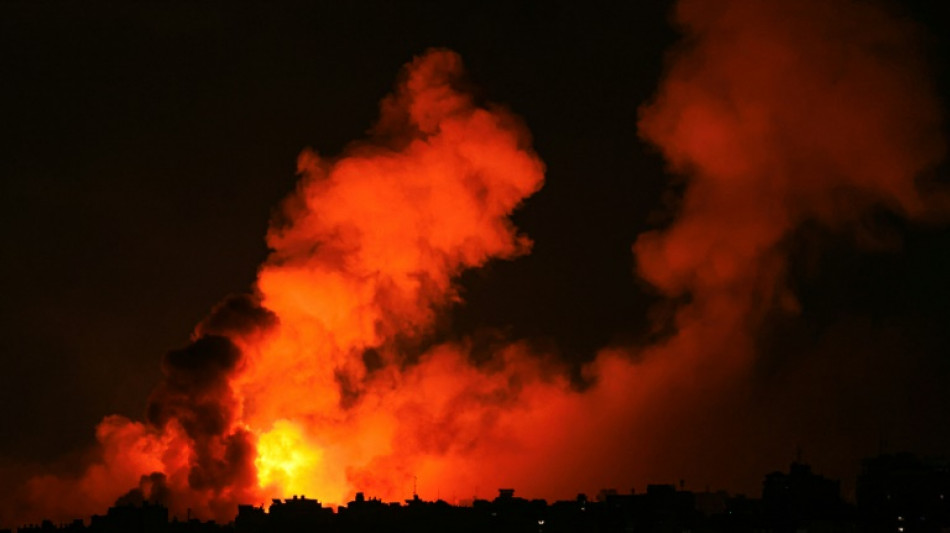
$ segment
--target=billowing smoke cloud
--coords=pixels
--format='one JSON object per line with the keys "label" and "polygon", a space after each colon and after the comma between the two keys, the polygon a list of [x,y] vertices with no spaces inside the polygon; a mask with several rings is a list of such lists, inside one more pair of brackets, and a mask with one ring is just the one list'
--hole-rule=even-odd
{"label": "billowing smoke cloud", "polygon": [[[229,433],[233,420],[234,401],[230,393],[227,380],[228,375],[233,372],[241,357],[240,350],[226,337],[205,335],[184,349],[171,352],[166,356],[163,367],[166,379],[153,394],[148,406],[147,421],[161,430],[171,423],[178,423],[194,445],[195,463],[189,474],[189,486],[198,489],[233,486],[242,471],[250,470],[251,444],[245,432]],[[215,448],[223,448],[225,452],[216,458]]]}
{"label": "billowing smoke cloud", "polygon": [[168,488],[165,475],[158,472],[148,475],[143,475],[138,486],[116,500],[115,506],[128,506],[141,507],[147,502],[153,504],[169,505],[171,494]]}
{"label": "billowing smoke cloud", "polygon": [[[737,465],[736,445],[761,418],[737,411],[756,351],[757,332],[768,312],[795,312],[799,304],[784,282],[788,262],[786,242],[803,223],[814,222],[848,233],[881,208],[919,219],[941,207],[921,192],[918,177],[942,157],[938,106],[917,59],[912,29],[871,5],[845,2],[777,6],[738,2],[718,3],[683,2],[675,15],[689,38],[673,57],[655,100],[642,109],[640,133],[662,151],[686,185],[671,227],[643,235],[634,246],[639,274],[669,300],[657,321],[656,341],[643,347],[605,350],[584,372],[590,387],[574,390],[559,367],[519,342],[497,347],[489,360],[473,366],[468,343],[436,346],[418,355],[392,348],[395,339],[426,330],[440,306],[453,297],[451,278],[460,268],[481,265],[487,256],[509,257],[520,248],[504,216],[538,181],[516,187],[502,180],[483,180],[478,195],[452,181],[436,190],[426,183],[431,171],[417,164],[439,142],[413,143],[403,132],[425,135],[435,127],[415,101],[437,101],[439,113],[468,101],[442,86],[423,86],[411,73],[404,89],[386,101],[379,131],[401,150],[398,157],[341,160],[329,165],[304,153],[301,164],[307,178],[287,209],[289,223],[273,229],[269,240],[276,253],[261,272],[262,301],[283,319],[283,334],[260,352],[254,369],[238,380],[244,396],[259,399],[244,414],[255,425],[275,428],[261,436],[258,475],[334,499],[359,488],[391,499],[406,496],[413,476],[423,480],[423,488],[458,495],[506,484],[540,496],[561,497],[606,485],[623,487],[647,480],[675,480],[688,474],[694,481],[735,485],[741,472],[761,473],[775,464]],[[440,137],[462,155],[474,138],[469,117],[467,136],[454,136],[443,118]],[[504,165],[518,176],[532,176],[524,164]],[[444,159],[440,150],[437,169],[452,168],[459,159]],[[299,377],[300,389],[280,378],[291,371]],[[299,448],[320,452],[306,458],[290,452]],[[398,187],[388,188],[391,172],[401,175]],[[439,72],[437,62],[415,73]],[[257,392],[268,382],[281,392]]]}
{"label": "billowing smoke cloud", "polygon": [[[761,434],[771,433],[769,416],[753,417],[748,402],[722,399],[737,394],[756,354],[756,337],[768,313],[798,313],[800,305],[786,283],[790,242],[806,223],[853,235],[859,244],[876,216],[883,210],[913,219],[927,219],[945,210],[945,196],[926,181],[926,175],[944,155],[940,107],[917,46],[918,29],[871,2],[841,1],[772,2],[682,0],[676,7],[675,20],[687,37],[669,58],[668,70],[653,101],[640,110],[640,136],[658,148],[680,179],[683,191],[669,227],[640,235],[634,247],[639,274],[665,296],[682,301],[663,330],[671,337],[645,350],[645,368],[668,366],[668,387],[678,391],[667,405],[682,406],[682,419],[672,413],[658,442],[676,442],[690,472],[719,471],[706,479],[723,479],[749,465],[735,457],[735,449],[763,450],[762,436],[737,443],[728,436],[748,438],[750,424],[761,424]],[[731,460],[714,449],[716,440],[735,445]],[[668,456],[660,464],[673,464],[675,459]],[[711,397],[719,401],[702,409]]]}
{"label": "billowing smoke cloud", "polygon": [[[380,119],[368,141],[351,146],[340,158],[323,158],[308,149],[299,156],[299,189],[287,201],[267,237],[273,254],[261,269],[255,295],[228,298],[196,329],[192,344],[168,354],[163,361],[164,378],[149,399],[145,424],[110,416],[100,426],[98,456],[79,478],[36,477],[19,496],[18,519],[61,518],[101,511],[118,499],[125,502],[159,498],[180,515],[188,507],[197,515],[230,520],[237,504],[301,491],[339,502],[353,492],[353,486],[395,449],[414,454],[400,461],[397,471],[374,472],[374,487],[387,488],[386,496],[400,496],[419,454],[444,452],[454,438],[417,435],[419,424],[436,431],[452,417],[444,395],[457,392],[436,388],[438,396],[428,399],[406,389],[426,355],[399,350],[430,330],[440,309],[458,301],[453,279],[464,269],[477,267],[494,258],[512,258],[529,250],[531,242],[515,230],[507,216],[543,183],[543,165],[531,149],[528,132],[518,119],[500,108],[479,106],[465,90],[460,58],[450,51],[432,50],[407,66],[394,94],[382,101]],[[430,416],[439,408],[443,421],[400,423],[400,415]],[[502,394],[494,390],[459,392],[469,402]],[[477,439],[477,428],[455,423],[471,439]],[[453,350],[454,364],[466,367],[464,356]],[[505,405],[513,400],[498,397],[490,401]],[[403,447],[403,438],[420,441]]]}
{"label": "billowing smoke cloud", "polygon": [[[242,353],[236,342],[253,340],[277,324],[276,317],[247,296],[232,296],[221,303],[197,329],[195,341],[183,349],[169,352],[162,363],[165,378],[152,394],[147,407],[146,419],[151,426],[163,430],[170,424],[178,425],[191,441],[193,455],[188,476],[188,487],[199,491],[210,490],[220,495],[220,491],[254,485],[253,465],[254,451],[253,436],[244,428],[235,426],[237,402],[230,388],[229,379],[237,372],[242,361]],[[251,496],[239,491],[233,498]]]}
{"label": "billowing smoke cloud", "polygon": [[472,357],[472,340],[421,348],[443,309],[460,301],[455,282],[461,271],[529,252],[530,242],[507,218],[543,182],[543,167],[522,124],[504,109],[479,105],[465,90],[460,58],[450,51],[432,50],[408,64],[394,94],[382,101],[380,119],[367,141],[352,145],[338,158],[325,158],[307,149],[299,157],[300,182],[267,235],[272,254],[261,268],[254,296],[228,299],[197,329],[192,344],[165,357],[165,378],[152,395],[145,424],[110,416],[99,426],[99,458],[79,478],[33,477],[19,498],[21,517],[65,517],[99,511],[116,500],[161,499],[180,515],[189,506],[200,516],[230,518],[235,503],[300,492],[339,503],[360,489],[390,500],[407,497],[415,477],[424,496],[486,496],[496,486],[515,486],[531,496],[554,498],[604,486],[626,488],[646,480],[673,481],[682,475],[727,485],[734,482],[718,459],[736,456],[732,433],[753,420],[732,401],[756,355],[756,332],[769,311],[795,312],[799,305],[785,283],[788,239],[806,221],[848,232],[879,208],[916,219],[939,209],[922,191],[919,176],[943,157],[936,101],[915,54],[913,29],[870,4],[843,0],[788,3],[684,0],[674,14],[687,37],[673,55],[655,100],[641,109],[641,137],[657,147],[683,181],[682,199],[668,228],[643,234],[634,245],[639,275],[663,296],[652,343],[606,349],[583,372],[588,386],[577,390],[560,364],[522,342],[499,343],[488,356]]}
{"label": "billowing smoke cloud", "polygon": [[86,471],[76,478],[49,475],[30,478],[24,489],[7,503],[12,507],[4,513],[15,516],[21,521],[50,518],[63,520],[103,510],[112,504],[139,504],[145,500],[167,504],[178,512],[194,506],[203,515],[226,519],[232,515],[235,504],[256,497],[254,436],[237,418],[238,399],[233,394],[229,382],[242,367],[244,358],[241,346],[253,342],[277,326],[277,318],[249,295],[227,297],[196,329],[191,344],[168,353],[162,363],[164,377],[149,397],[144,424],[117,416],[107,417],[96,430],[100,445]]}
{"label": "billowing smoke cloud", "polygon": [[674,171],[687,176],[687,187],[673,227],[639,237],[636,247],[640,274],[667,295],[758,290],[777,284],[783,260],[772,260],[782,239],[807,219],[845,230],[860,223],[877,206],[915,218],[933,207],[918,186],[918,177],[938,162],[945,149],[940,133],[940,110],[916,52],[913,26],[894,20],[873,4],[851,1],[782,3],[681,1],[675,18],[691,38],[676,54],[654,102],[641,110],[640,135],[661,149]]}
{"label": "billowing smoke cloud", "polygon": [[[507,216],[543,183],[543,165],[530,148],[528,133],[516,118],[498,108],[479,108],[462,88],[461,58],[448,51],[433,51],[411,63],[395,93],[382,102],[380,120],[369,143],[352,146],[344,157],[328,161],[307,150],[298,159],[302,182],[284,207],[283,216],[267,235],[273,254],[261,270],[258,283],[264,305],[282,319],[279,333],[253,349],[246,369],[233,384],[245,399],[243,419],[261,431],[257,466],[260,483],[283,490],[307,491],[339,502],[359,485],[388,497],[403,497],[422,456],[444,454],[464,438],[476,443],[481,429],[468,423],[459,409],[471,402],[482,407],[478,418],[488,418],[491,395],[504,394],[461,380],[458,387],[442,387],[436,377],[409,384],[437,364],[452,364],[469,373],[464,352],[444,346],[433,351],[453,360],[436,363],[439,355],[402,350],[431,329],[439,311],[458,300],[453,279],[464,269],[481,266],[492,258],[511,258],[528,251],[531,242],[513,228]],[[429,396],[419,396],[425,386],[436,387]]]}

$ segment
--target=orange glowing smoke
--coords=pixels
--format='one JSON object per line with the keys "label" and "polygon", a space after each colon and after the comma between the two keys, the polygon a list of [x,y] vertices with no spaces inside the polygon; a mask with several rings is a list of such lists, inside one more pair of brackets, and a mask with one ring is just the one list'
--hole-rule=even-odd
{"label": "orange glowing smoke", "polygon": [[[639,134],[658,148],[686,185],[670,227],[641,234],[634,245],[638,273],[663,295],[683,301],[661,326],[668,334],[665,340],[642,349],[645,361],[640,371],[663,372],[668,391],[663,415],[650,426],[654,464],[673,465],[701,482],[723,483],[742,470],[764,472],[770,466],[761,458],[766,449],[789,446],[778,434],[776,420],[754,406],[755,398],[739,399],[756,353],[757,336],[768,313],[797,313],[801,305],[787,287],[788,242],[805,222],[861,237],[875,212],[886,210],[909,218],[924,219],[946,209],[946,202],[923,177],[945,154],[940,107],[918,50],[918,27],[896,18],[874,3],[848,0],[783,2],[680,0],[673,16],[688,39],[671,55],[668,70],[653,101],[640,109]],[[755,451],[741,458],[741,448]]]}
{"label": "orange glowing smoke", "polygon": [[423,496],[468,497],[480,486],[482,497],[497,486],[514,486],[530,496],[562,497],[603,486],[627,487],[639,480],[669,480],[688,471],[698,482],[730,483],[717,459],[737,456],[726,438],[717,450],[713,436],[740,430],[719,399],[740,379],[755,353],[754,334],[765,311],[798,306],[782,282],[787,259],[781,243],[806,220],[845,230],[858,225],[871,207],[882,207],[913,217],[931,209],[914,180],[943,155],[935,99],[919,68],[910,28],[863,2],[815,0],[789,3],[684,0],[675,15],[690,40],[674,56],[654,101],[642,109],[640,131],[687,180],[684,197],[671,227],[642,235],[634,245],[639,274],[665,295],[683,302],[657,324],[661,340],[645,347],[607,349],[584,370],[589,387],[576,391],[556,362],[516,341],[497,349],[488,361],[472,364],[466,341],[420,349],[404,349],[432,328],[440,310],[459,301],[454,282],[461,271],[529,252],[530,241],[516,231],[507,216],[543,184],[543,168],[520,121],[501,109],[479,107],[459,87],[462,63],[453,52],[433,50],[409,64],[394,94],[385,99],[372,138],[331,159],[306,150],[299,157],[300,184],[267,236],[272,254],[260,270],[256,295],[226,299],[196,330],[192,345],[165,358],[165,379],[152,396],[145,424],[110,416],[99,426],[100,458],[78,479],[35,477],[20,497],[21,517],[67,517],[101,511],[116,499],[162,499],[179,515],[189,506],[198,516],[231,519],[236,503],[301,493],[339,504],[360,489],[389,500],[408,497],[415,476]]}
{"label": "orange glowing smoke", "polygon": [[815,220],[839,229],[858,224],[876,204],[909,216],[921,216],[929,206],[917,185],[918,176],[941,160],[945,146],[940,133],[940,109],[915,48],[914,26],[893,19],[873,5],[848,0],[777,3],[745,1],[713,2],[686,0],[679,3],[675,19],[697,42],[676,56],[654,102],[641,110],[640,135],[660,148],[674,170],[690,177],[676,223],[666,230],[642,235],[635,246],[641,275],[667,294],[775,284],[783,260],[773,260],[778,243],[804,220]]}
{"label": "orange glowing smoke", "polygon": [[[433,50],[409,64],[396,91],[381,103],[381,117],[370,140],[350,147],[342,157],[328,159],[308,150],[299,157],[300,184],[267,237],[272,254],[260,270],[256,295],[227,298],[195,331],[192,345],[169,354],[163,362],[165,378],[150,397],[145,425],[112,416],[100,426],[101,457],[80,480],[36,477],[20,503],[23,517],[66,517],[102,510],[117,499],[162,499],[179,515],[188,507],[198,516],[232,519],[235,505],[298,492],[341,503],[359,487],[387,498],[405,497],[413,475],[423,476],[427,455],[452,455],[454,448],[474,445],[494,422],[491,412],[509,407],[510,370],[505,364],[472,369],[458,350],[443,346],[434,354],[401,354],[398,343],[428,332],[439,310],[458,300],[453,281],[464,269],[477,267],[494,258],[512,258],[529,251],[530,241],[515,230],[507,216],[543,183],[543,165],[531,149],[528,133],[518,119],[499,108],[479,108],[459,86],[462,74],[461,59],[453,52]],[[61,498],[46,498],[61,486]]]}
{"label": "orange glowing smoke", "polygon": [[[461,74],[460,58],[451,52],[431,52],[409,65],[404,83],[382,104],[382,117],[375,131],[387,144],[356,146],[343,158],[326,161],[308,150],[301,154],[298,165],[303,178],[296,193],[285,205],[286,222],[271,229],[267,240],[274,253],[260,271],[258,286],[262,305],[280,317],[280,327],[262,342],[245,347],[246,365],[231,385],[242,402],[241,418],[258,436],[258,472],[277,473],[259,477],[263,489],[285,494],[289,488],[338,502],[353,493],[353,478],[373,460],[398,450],[404,425],[399,410],[407,395],[399,383],[401,366],[413,363],[392,346],[398,337],[408,338],[427,332],[439,310],[456,299],[452,280],[464,269],[480,266],[492,258],[510,258],[527,251],[530,242],[514,230],[506,216],[543,183],[543,165],[529,149],[526,131],[514,118],[499,110],[479,109],[455,87]],[[401,458],[400,470],[379,472],[371,488],[389,497],[403,496],[412,474],[413,454]],[[432,403],[455,390],[435,388]]]}

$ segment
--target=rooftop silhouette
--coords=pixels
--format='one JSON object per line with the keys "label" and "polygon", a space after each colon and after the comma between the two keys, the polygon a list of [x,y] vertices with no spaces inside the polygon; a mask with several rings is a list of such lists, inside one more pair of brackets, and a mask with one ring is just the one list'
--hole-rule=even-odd
{"label": "rooftop silhouette", "polygon": [[294,533],[313,532],[344,533],[392,532],[421,533],[450,531],[463,533],[674,532],[872,532],[945,532],[950,530],[950,462],[922,459],[910,453],[881,455],[864,461],[857,489],[857,502],[853,504],[842,499],[839,482],[813,472],[810,466],[795,460],[786,471],[766,474],[760,499],[720,492],[694,492],[668,484],[650,484],[644,493],[623,493],[615,489],[602,489],[593,500],[582,493],[572,500],[549,503],[544,500],[521,498],[513,488],[501,488],[494,500],[472,499],[465,505],[453,505],[441,500],[425,501],[416,494],[403,502],[385,502],[358,492],[353,501],[334,509],[304,495],[272,500],[269,506],[241,505],[231,524],[172,517],[162,504],[121,499],[102,516],[93,516],[87,525],[82,519],[58,525],[49,521],[19,527],[16,532],[123,532]]}

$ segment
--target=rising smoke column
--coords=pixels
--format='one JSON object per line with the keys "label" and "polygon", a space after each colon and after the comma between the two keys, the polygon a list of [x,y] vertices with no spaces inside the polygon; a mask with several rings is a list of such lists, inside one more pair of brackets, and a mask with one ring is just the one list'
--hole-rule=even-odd
{"label": "rising smoke column", "polygon": [[[681,0],[673,16],[686,38],[671,54],[667,71],[652,102],[640,108],[640,137],[659,149],[684,189],[669,227],[640,235],[634,246],[638,273],[663,296],[680,302],[665,327],[672,335],[642,351],[648,359],[640,371],[669,365],[671,398],[667,405],[701,404],[724,394],[727,384],[745,377],[756,355],[755,337],[768,312],[797,312],[799,304],[785,284],[789,261],[787,243],[806,222],[857,237],[873,215],[883,210],[911,219],[927,219],[946,209],[945,195],[927,183],[925,176],[945,155],[940,106],[920,53],[917,28],[874,3],[847,0],[783,2]],[[758,430],[738,426],[742,413],[717,413],[715,408],[686,408],[691,414],[664,424],[659,442],[701,440],[704,435],[750,435]],[[712,462],[703,447],[680,444],[680,451],[701,469]],[[766,433],[770,420],[754,420]]]}
{"label": "rising smoke column", "polygon": [[[187,438],[190,451],[186,481],[189,491],[195,491],[201,500],[221,505],[213,511],[217,514],[230,513],[233,502],[247,500],[256,494],[253,489],[256,476],[253,466],[255,439],[251,431],[238,420],[237,401],[231,389],[229,379],[241,370],[244,361],[242,346],[254,342],[278,325],[277,317],[249,295],[230,296],[218,305],[209,317],[196,328],[193,342],[185,348],[169,352],[163,360],[163,380],[150,396],[146,411],[146,419],[149,425],[163,432],[183,433]],[[142,494],[145,499],[156,500],[153,483],[148,483],[149,491]],[[151,482],[157,473],[153,473],[147,477]],[[160,487],[163,492],[168,493],[166,487]]]}
{"label": "rising smoke column", "polygon": [[[657,319],[657,340],[643,346],[606,349],[584,370],[589,386],[581,391],[570,386],[558,366],[519,343],[498,346],[490,365],[471,365],[468,344],[435,346],[407,365],[391,343],[395,332],[411,332],[432,321],[430,291],[410,292],[408,298],[385,297],[385,307],[371,307],[374,326],[362,321],[364,360],[342,351],[332,378],[338,385],[322,406],[301,419],[327,460],[349,465],[337,480],[344,491],[363,490],[389,498],[406,496],[413,475],[422,479],[429,493],[468,495],[481,486],[483,496],[496,486],[515,486],[527,494],[554,498],[606,486],[625,487],[648,480],[674,481],[684,475],[715,483],[738,481],[736,472],[764,472],[758,465],[717,465],[708,454],[743,462],[728,436],[749,436],[729,397],[741,386],[757,356],[756,336],[768,312],[795,312],[799,304],[784,283],[789,259],[785,243],[804,222],[815,222],[844,233],[856,229],[879,208],[912,218],[925,218],[942,208],[940,201],[923,194],[919,178],[943,156],[939,107],[916,50],[915,28],[872,5],[846,1],[793,4],[688,1],[679,4],[675,15],[687,38],[674,55],[654,101],[642,107],[639,131],[644,139],[657,146],[686,186],[670,227],[646,233],[634,244],[638,274],[660,293],[669,317]],[[274,243],[277,259],[283,243],[304,249],[317,236],[353,231],[318,221],[306,237]],[[352,252],[333,249],[319,263],[351,261]],[[382,245],[373,252],[397,266],[405,259]],[[449,221],[450,213],[432,207],[421,210]],[[262,274],[262,290],[267,295],[272,261]],[[313,204],[338,196],[320,189]],[[303,161],[317,176],[326,174],[319,164]],[[283,308],[274,297],[265,297],[268,307]],[[405,205],[426,205],[427,198],[414,198]],[[301,312],[302,307],[279,312],[282,317]],[[383,244],[394,239],[373,229]],[[313,488],[334,485],[327,479]],[[319,257],[307,251],[305,262]]]}
{"label": "rising smoke column", "polygon": [[668,298],[690,297],[676,318],[679,328],[696,319],[736,321],[716,328],[754,330],[764,311],[780,306],[793,311],[798,304],[783,284],[787,258],[782,242],[805,222],[816,222],[836,230],[850,232],[880,208],[911,218],[922,218],[941,208],[941,200],[923,193],[919,179],[944,156],[940,107],[917,50],[916,28],[910,23],[896,19],[872,3],[847,1],[778,3],[746,1],[713,2],[685,0],[676,5],[675,19],[688,37],[674,54],[654,101],[642,108],[639,129],[642,138],[655,145],[686,183],[672,226],[640,235],[634,247],[639,274]]}
{"label": "rising smoke column", "polygon": [[660,295],[652,340],[641,345],[606,348],[583,371],[589,386],[579,391],[556,379],[537,377],[552,370],[518,345],[508,347],[507,373],[520,384],[510,405],[491,414],[498,423],[456,459],[441,458],[442,471],[465,472],[467,464],[491,464],[469,478],[474,486],[515,486],[529,495],[563,498],[580,491],[613,486],[622,490],[649,482],[674,482],[685,477],[695,483],[756,490],[762,472],[775,467],[773,453],[788,454],[793,443],[775,441],[768,435],[776,420],[751,408],[744,398],[758,354],[757,337],[770,313],[796,313],[801,306],[785,282],[790,259],[787,243],[804,223],[819,224],[835,232],[856,235],[880,209],[915,220],[928,220],[946,210],[945,196],[925,179],[944,154],[940,107],[919,52],[915,26],[870,3],[841,1],[780,2],[687,0],[677,4],[674,16],[685,37],[672,54],[655,98],[640,109],[639,134],[666,158],[682,192],[668,227],[643,233],[633,245],[638,275]]}
{"label": "rising smoke column", "polygon": [[[494,258],[511,258],[528,251],[531,241],[517,233],[507,217],[524,199],[542,186],[543,165],[530,148],[528,132],[513,116],[498,108],[481,108],[462,90],[461,58],[449,51],[432,51],[409,65],[396,92],[382,102],[380,119],[369,142],[352,146],[343,157],[327,160],[308,150],[298,158],[302,179],[295,194],[285,203],[281,220],[267,234],[273,253],[260,272],[258,285],[264,306],[281,318],[279,332],[248,352],[247,367],[232,384],[243,401],[243,420],[261,432],[257,467],[262,484],[276,492],[304,492],[337,502],[361,489],[393,499],[408,496],[417,457],[440,451],[428,450],[411,427],[429,422],[428,432],[444,430],[458,416],[444,402],[463,402],[466,395],[483,393],[475,380],[434,388],[426,398],[418,393],[437,381],[408,385],[422,368],[433,368],[430,356],[402,348],[430,330],[439,311],[458,300],[453,279],[464,269],[477,267]],[[399,455],[386,467],[379,461],[394,454]]]}
{"label": "rising smoke column", "polygon": [[[454,421],[461,403],[478,403],[480,425],[490,425],[491,406],[510,403],[503,392],[512,385],[468,366],[462,350],[442,348],[436,357],[405,349],[430,330],[439,311],[459,300],[453,280],[465,269],[478,267],[495,258],[512,258],[529,251],[531,242],[514,229],[507,216],[543,184],[543,164],[530,148],[529,133],[517,118],[500,108],[479,106],[465,90],[461,60],[454,52],[433,49],[406,66],[395,92],[381,103],[381,115],[368,140],[350,146],[343,155],[326,159],[307,149],[299,157],[300,182],[267,235],[272,254],[260,270],[255,294],[227,298],[195,330],[192,343],[163,359],[163,379],[150,397],[144,423],[108,416],[96,430],[100,445],[92,463],[80,477],[37,476],[30,479],[4,513],[4,522],[50,518],[61,520],[103,511],[114,502],[160,501],[181,517],[187,508],[196,516],[230,521],[238,503],[262,503],[268,498],[304,492],[336,503],[353,494],[357,482],[388,497],[404,497],[420,454],[445,452],[457,436],[418,435],[421,426],[437,432],[452,423],[474,440],[480,427]],[[402,456],[380,469],[380,459],[396,452]]]}
{"label": "rising smoke column", "polygon": [[149,396],[144,423],[118,416],[107,416],[95,430],[99,447],[91,452],[91,463],[79,477],[47,475],[33,476],[2,508],[4,521],[37,522],[42,518],[63,521],[103,511],[114,503],[140,503],[145,500],[166,505],[182,517],[190,508],[199,516],[215,517],[225,521],[233,517],[235,503],[257,498],[256,475],[253,464],[256,438],[237,417],[237,401],[228,382],[243,366],[243,347],[275,328],[277,319],[251,296],[237,295],[223,300],[195,330],[192,342],[184,348],[169,352],[162,360],[163,378]]}
{"label": "rising smoke column", "polygon": [[940,108],[917,53],[914,25],[891,18],[874,4],[848,1],[777,3],[760,3],[748,1],[704,2],[689,0],[678,3],[676,19],[690,39],[674,58],[654,102],[641,109],[640,134],[659,148],[675,172],[686,176],[687,188],[672,227],[640,236],[635,247],[640,275],[670,297],[749,285],[753,279],[774,287],[782,261],[769,267],[779,241],[807,219],[845,230],[879,206],[913,218],[923,216],[930,205],[916,184],[919,176],[939,162],[945,150],[940,131]]}
{"label": "rising smoke column", "polygon": [[[563,499],[581,490],[688,479],[692,482],[756,490],[762,472],[775,467],[775,455],[789,455],[792,443],[771,438],[769,410],[751,410],[745,395],[758,354],[757,337],[770,313],[797,313],[800,305],[786,283],[790,241],[806,222],[860,238],[869,218],[883,210],[924,222],[945,212],[945,197],[925,177],[944,155],[940,107],[919,52],[915,27],[872,4],[847,1],[790,3],[688,0],[677,5],[675,18],[686,38],[672,54],[655,98],[641,108],[639,133],[667,159],[683,192],[669,226],[642,234],[633,246],[638,273],[660,296],[652,342],[604,349],[583,371],[589,385],[581,391],[567,385],[559,371],[518,343],[499,350],[502,372],[490,373],[465,363],[466,346],[442,346],[429,352],[390,389],[370,389],[398,406],[412,392],[452,374],[456,392],[479,383],[481,395],[429,392],[466,416],[461,423],[432,427],[419,423],[419,417],[401,417],[399,429],[411,428],[408,445],[373,461],[378,471],[391,471],[405,459],[446,494],[470,494],[473,487],[515,486],[529,495]],[[435,448],[418,442],[420,433],[445,442]],[[438,372],[440,357],[452,362],[452,371]],[[355,478],[354,486],[366,486],[367,480]],[[492,404],[490,391],[503,400]]]}

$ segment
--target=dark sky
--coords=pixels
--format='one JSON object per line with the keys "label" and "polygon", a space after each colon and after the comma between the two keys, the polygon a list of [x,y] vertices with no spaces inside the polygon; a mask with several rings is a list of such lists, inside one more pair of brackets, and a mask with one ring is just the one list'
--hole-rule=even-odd
{"label": "dark sky", "polygon": [[[46,462],[91,445],[95,423],[111,412],[140,418],[149,389],[159,380],[161,354],[185,344],[194,325],[226,294],[248,290],[266,253],[263,236],[274,208],[294,188],[296,156],[306,145],[331,156],[364,134],[401,66],[431,45],[459,51],[482,97],[507,106],[524,119],[548,168],[546,185],[515,216],[515,224],[536,242],[532,255],[464,275],[462,289],[466,305],[452,311],[446,330],[460,334],[497,328],[552,348],[572,363],[590,360],[601,346],[640,340],[657,297],[634,277],[631,246],[638,234],[659,224],[669,179],[659,155],[636,137],[637,108],[656,90],[665,54],[677,36],[668,23],[669,2],[449,3],[432,1],[399,5],[390,2],[278,3],[5,2],[0,7],[0,210],[3,251],[0,257],[0,463]],[[791,441],[772,455],[791,458],[798,443],[820,461],[854,462],[884,440],[928,453],[950,452],[948,429],[938,426],[950,406],[950,229],[912,226],[883,214],[869,234],[890,243],[870,250],[819,228],[807,228],[793,238],[791,285],[801,297],[803,313],[771,322],[762,333],[754,396],[781,403]],[[948,101],[948,27],[937,15],[938,2],[916,2],[898,11],[930,29],[928,44],[943,101]],[[857,431],[863,437],[824,454],[813,436],[826,423],[848,425],[850,411],[867,409],[869,400],[881,431]],[[822,402],[835,404],[825,415]]]}

